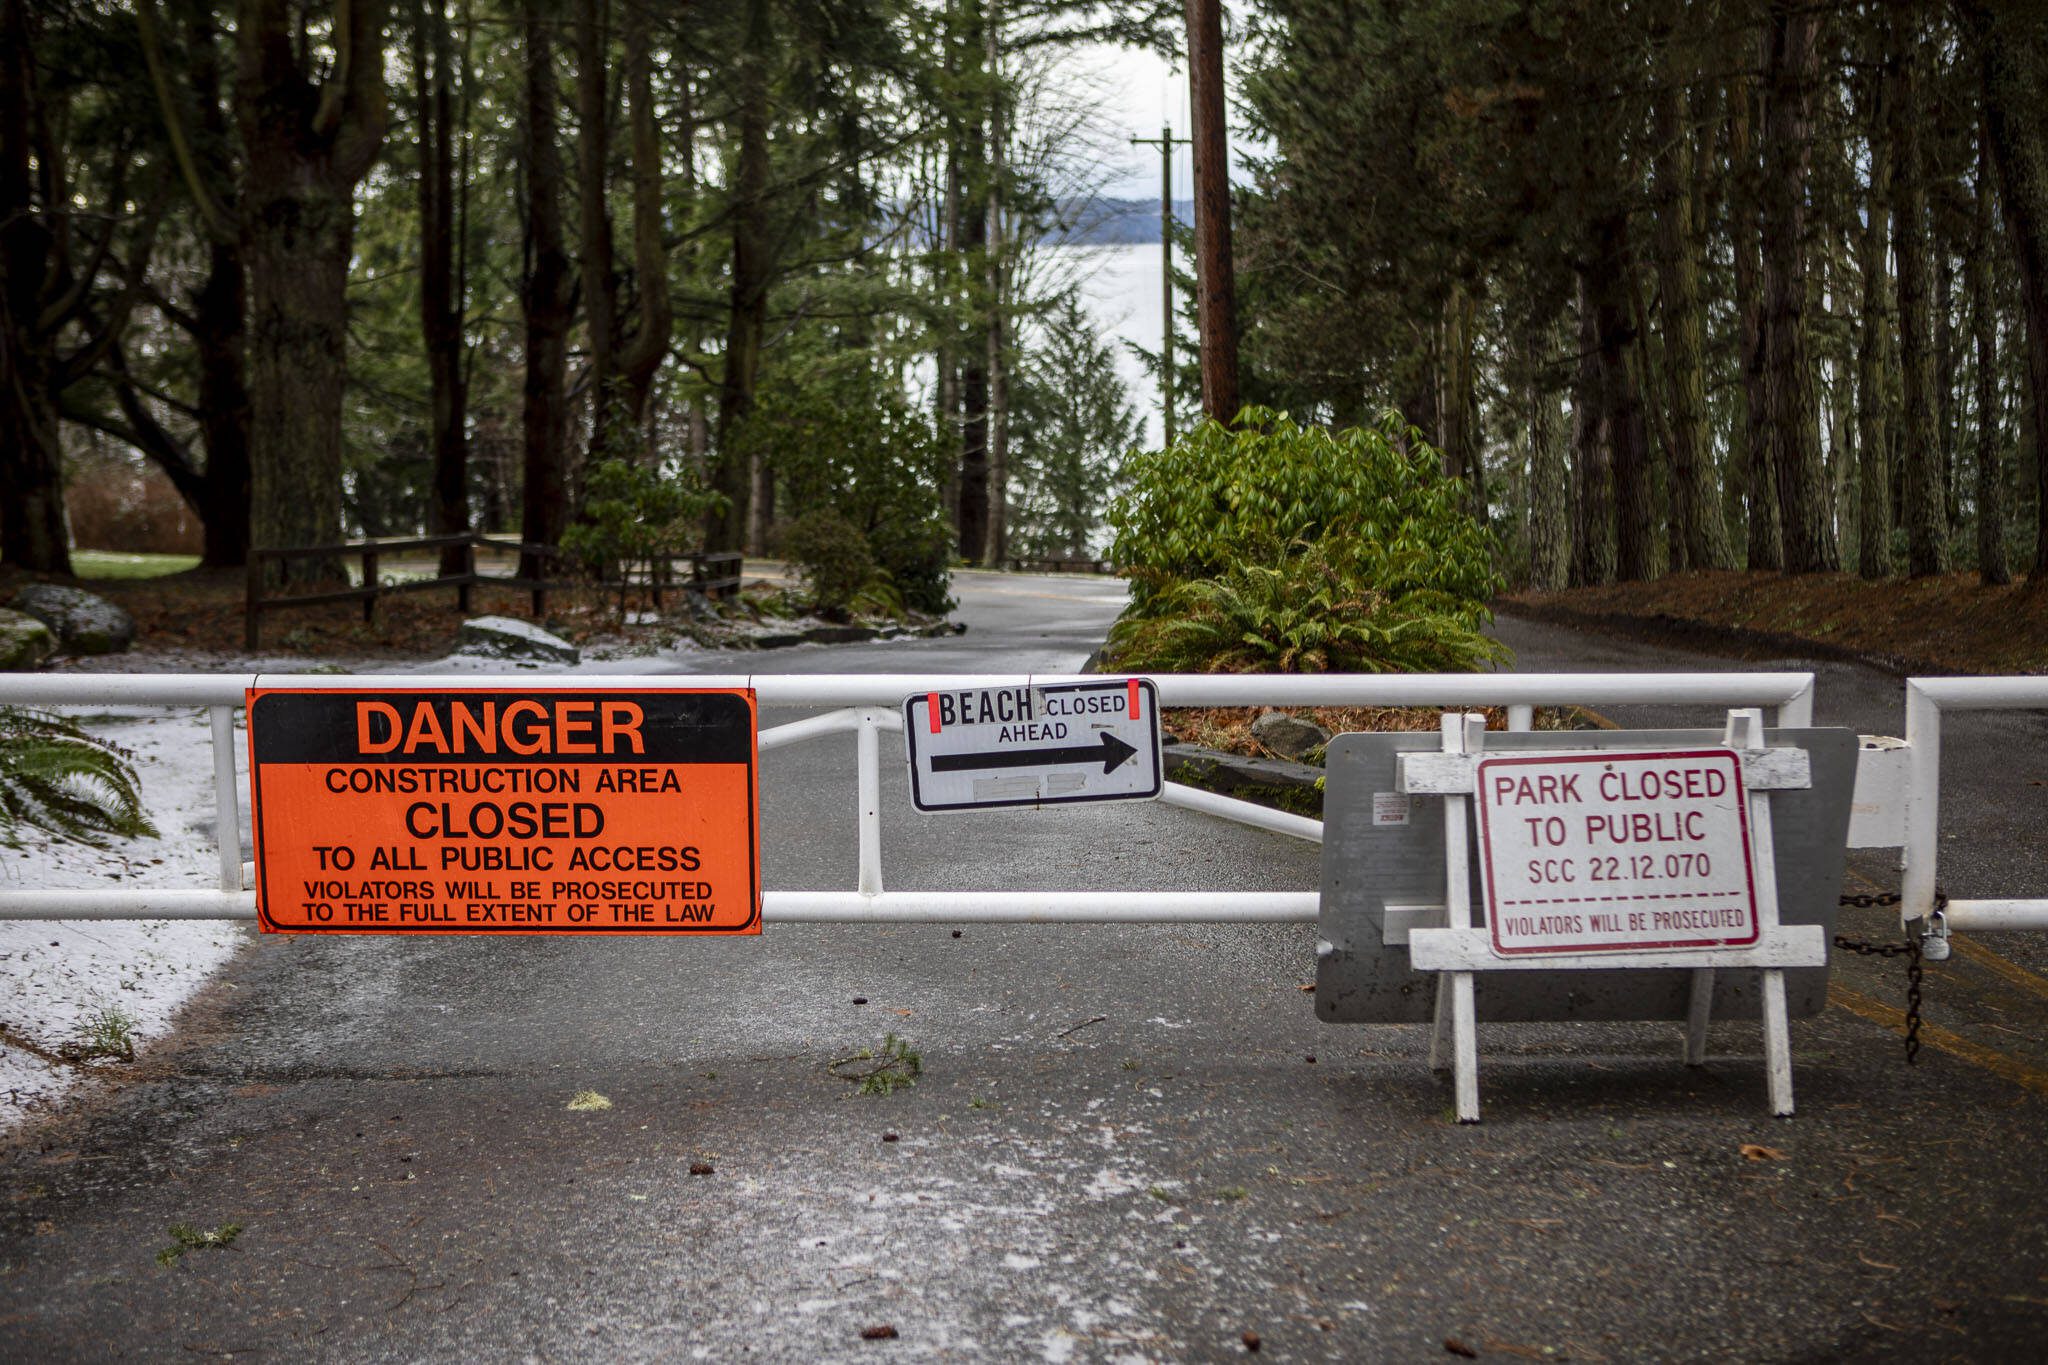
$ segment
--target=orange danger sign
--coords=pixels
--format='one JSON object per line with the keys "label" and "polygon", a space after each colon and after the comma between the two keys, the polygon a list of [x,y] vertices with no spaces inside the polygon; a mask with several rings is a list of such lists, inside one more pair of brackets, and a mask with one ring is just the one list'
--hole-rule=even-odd
{"label": "orange danger sign", "polygon": [[259,920],[265,932],[755,934],[760,926],[755,699],[752,690],[404,690],[251,689],[248,710]]}

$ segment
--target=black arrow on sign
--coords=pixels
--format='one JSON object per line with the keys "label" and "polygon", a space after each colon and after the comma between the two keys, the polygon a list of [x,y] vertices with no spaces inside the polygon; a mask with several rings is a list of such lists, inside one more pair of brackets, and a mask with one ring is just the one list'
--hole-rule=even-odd
{"label": "black arrow on sign", "polygon": [[1105,776],[1137,754],[1137,749],[1106,731],[1101,735],[1099,744],[1056,748],[936,755],[930,760],[934,773],[994,768],[1055,766],[1101,762]]}

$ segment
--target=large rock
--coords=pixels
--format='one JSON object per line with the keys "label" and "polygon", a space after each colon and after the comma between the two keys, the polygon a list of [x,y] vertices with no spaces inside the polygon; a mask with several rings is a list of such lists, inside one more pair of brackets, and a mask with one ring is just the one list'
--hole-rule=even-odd
{"label": "large rock", "polygon": [[0,671],[29,671],[37,669],[57,650],[57,638],[44,622],[25,613],[0,607]]}
{"label": "large rock", "polygon": [[580,663],[580,651],[578,647],[533,624],[515,618],[487,616],[466,620],[460,628],[455,653],[465,656],[520,661],[572,664]]}
{"label": "large rock", "polygon": [[1298,759],[1312,750],[1329,742],[1330,734],[1313,723],[1281,711],[1267,711],[1254,720],[1250,730],[1254,738],[1272,752],[1285,759]]}
{"label": "large rock", "polygon": [[137,631],[133,619],[122,607],[81,589],[62,585],[40,583],[27,585],[16,592],[11,604],[14,609],[39,619],[54,633],[61,651],[74,655],[98,655],[122,652],[129,648]]}

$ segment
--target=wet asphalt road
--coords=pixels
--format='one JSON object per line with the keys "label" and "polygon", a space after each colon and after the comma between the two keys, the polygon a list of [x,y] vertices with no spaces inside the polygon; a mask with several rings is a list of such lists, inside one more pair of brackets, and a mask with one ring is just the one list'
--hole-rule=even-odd
{"label": "wet asphalt road", "polygon": [[[0,1156],[0,1358],[1004,1360],[1236,1359],[1310,1359],[1519,1359],[2035,1359],[2048,1318],[2048,1234],[2043,1231],[2044,999],[2023,967],[1961,960],[1930,988],[1952,1045],[1908,1071],[1883,1023],[1844,1007],[1793,1025],[1800,1118],[1767,1118],[1755,1025],[1717,1025],[1708,1067],[1684,1070],[1672,1026],[1505,1027],[1482,1030],[1483,1126],[1450,1124],[1421,1029],[1318,1026],[1299,987],[1314,974],[1310,927],[771,927],[758,941],[262,939],[124,1080]],[[885,763],[885,875],[893,887],[1314,887],[1314,848],[1161,806],[939,818],[909,812],[899,767]],[[1118,607],[1112,583],[967,576],[962,638],[751,655],[748,666],[795,671],[1061,669],[1080,663]],[[770,888],[850,886],[854,870],[851,740],[842,736],[763,758],[764,865]],[[2037,727],[1952,731],[1987,788],[1984,811],[1951,805],[1958,829],[2015,832],[1955,854],[1956,878],[2039,887],[2040,791],[2048,750]],[[1508,621],[1524,668],[1740,667]],[[1819,719],[1889,730],[1897,683],[1835,665],[1822,670]],[[922,1055],[915,1088],[864,1097],[826,1068],[893,1031]],[[241,1228],[232,1245],[156,1264],[171,1224]],[[1854,963],[1838,975],[1855,1001],[1896,1000],[1897,965]],[[610,1108],[568,1108],[587,1089]]]}

